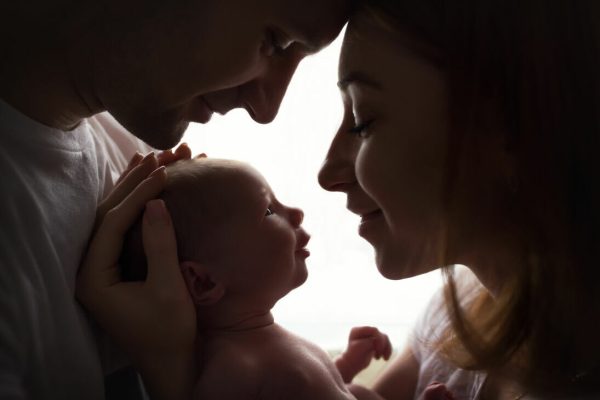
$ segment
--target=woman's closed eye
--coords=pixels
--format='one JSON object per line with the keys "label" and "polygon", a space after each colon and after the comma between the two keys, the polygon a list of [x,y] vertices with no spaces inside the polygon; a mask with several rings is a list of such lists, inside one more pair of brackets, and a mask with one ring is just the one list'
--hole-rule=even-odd
{"label": "woman's closed eye", "polygon": [[370,119],[362,123],[355,124],[355,125],[348,129],[348,132],[362,138],[366,137],[368,133],[367,130],[370,126],[374,120]]}
{"label": "woman's closed eye", "polygon": [[269,207],[266,209],[265,216],[270,216],[274,214],[274,212],[271,207]]}

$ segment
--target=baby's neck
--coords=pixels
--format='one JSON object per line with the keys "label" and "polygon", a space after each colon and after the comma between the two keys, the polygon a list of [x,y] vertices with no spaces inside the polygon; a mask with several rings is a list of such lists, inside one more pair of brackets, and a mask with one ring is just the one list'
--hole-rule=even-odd
{"label": "baby's neck", "polygon": [[231,315],[221,315],[205,318],[204,321],[202,315],[199,316],[198,326],[201,334],[213,336],[217,336],[225,334],[251,332],[259,330],[273,325],[274,321],[273,314],[269,311],[264,312],[250,313],[243,313]]}

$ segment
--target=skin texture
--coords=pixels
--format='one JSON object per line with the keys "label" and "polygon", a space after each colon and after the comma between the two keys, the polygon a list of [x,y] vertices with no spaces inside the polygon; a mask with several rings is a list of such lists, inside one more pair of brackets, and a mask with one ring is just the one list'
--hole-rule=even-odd
{"label": "skin texture", "polygon": [[204,341],[205,350],[202,356],[202,373],[197,381],[194,399],[221,399],[225,400],[248,399],[297,399],[350,400],[354,399],[336,369],[328,354],[313,344],[288,332],[276,324],[271,324],[266,326],[236,331],[214,331],[207,334]]}
{"label": "skin texture", "polygon": [[[245,108],[255,121],[266,124],[274,119],[293,73],[302,58],[321,49],[335,38],[343,25],[348,11],[345,0],[278,1],[264,0],[249,2],[237,0],[174,2],[146,2],[131,0],[125,3],[110,0],[100,5],[95,2],[55,3],[53,9],[44,10],[47,5],[39,4],[40,13],[36,14],[16,5],[3,5],[0,47],[7,56],[1,68],[0,97],[30,117],[50,126],[66,129],[76,126],[82,118],[107,110],[132,133],[156,148],[170,148],[178,142],[190,121],[206,123],[214,111],[223,114],[234,108]],[[60,15],[59,24],[51,17]]]}

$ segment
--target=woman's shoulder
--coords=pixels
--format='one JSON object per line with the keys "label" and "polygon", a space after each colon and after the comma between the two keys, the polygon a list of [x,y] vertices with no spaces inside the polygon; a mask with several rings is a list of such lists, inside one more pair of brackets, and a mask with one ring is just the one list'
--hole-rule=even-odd
{"label": "woman's shoulder", "polygon": [[[448,309],[445,298],[446,284],[434,293],[434,294],[423,312],[418,319],[413,330],[413,340],[416,339],[430,341],[437,341],[450,325],[450,321],[448,313]],[[475,275],[467,267],[457,266],[454,275],[454,279],[456,286],[457,295],[462,307],[468,306],[484,288]]]}
{"label": "woman's shoulder", "polygon": [[[449,329],[451,324],[445,299],[445,287],[441,287],[432,297],[428,305],[415,325],[409,344],[413,353],[419,364],[419,378],[417,388],[417,393],[422,393],[429,384],[435,381],[445,383],[454,393],[467,398],[475,398],[485,378],[485,374],[459,369],[449,364],[439,352],[438,348],[445,335],[450,333]],[[485,289],[470,270],[462,267],[456,269],[454,277],[458,297],[462,307],[466,307],[472,301]]]}

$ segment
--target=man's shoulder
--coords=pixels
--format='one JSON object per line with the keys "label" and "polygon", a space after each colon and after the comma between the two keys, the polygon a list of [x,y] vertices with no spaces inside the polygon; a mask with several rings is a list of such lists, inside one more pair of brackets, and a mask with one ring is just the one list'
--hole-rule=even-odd
{"label": "man's shoulder", "polygon": [[96,148],[109,159],[112,163],[116,164],[117,169],[122,170],[126,167],[128,162],[136,151],[146,153],[155,150],[130,133],[122,126],[107,112],[103,112],[87,119],[86,122],[89,126],[92,132]]}
{"label": "man's shoulder", "polygon": [[112,115],[107,112],[102,112],[91,117],[87,120],[98,140],[102,140],[105,146],[116,147],[121,152],[127,153],[136,151],[147,152],[154,150],[154,149],[136,137],[125,129]]}
{"label": "man's shoulder", "polygon": [[104,112],[93,116],[87,119],[86,122],[91,131],[95,156],[97,158],[99,168],[105,182],[104,191],[102,197],[106,196],[112,187],[112,182],[115,182],[121,174],[126,168],[131,158],[136,152],[146,153],[155,150],[131,134],[123,127],[108,113]]}

